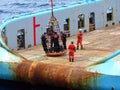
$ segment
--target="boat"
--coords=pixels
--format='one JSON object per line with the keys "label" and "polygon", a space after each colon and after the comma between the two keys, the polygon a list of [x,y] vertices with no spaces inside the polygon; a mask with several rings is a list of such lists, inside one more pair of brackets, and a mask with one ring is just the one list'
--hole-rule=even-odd
{"label": "boat", "polygon": [[[38,84],[45,85],[72,89],[85,90],[118,90],[120,89],[119,85],[120,81],[120,69],[119,67],[120,63],[118,63],[117,59],[119,59],[120,50],[119,50],[104,58],[94,63],[89,66],[85,67],[82,67],[67,65],[58,64],[46,63],[38,61],[32,61],[28,59],[14,51],[18,49],[19,48],[25,48],[33,46],[36,46],[40,41],[40,34],[42,34],[43,33],[46,26],[47,21],[49,20],[48,16],[50,16],[50,11],[46,10],[45,12],[40,12],[16,18],[4,23],[0,28],[1,28],[0,35],[0,79],[14,81],[29,83],[33,85],[40,85]],[[96,1],[91,0],[93,1],[82,3],[78,3],[67,6],[62,7],[58,9],[55,9],[55,15],[60,18],[59,19],[61,27],[63,28],[63,23],[65,19],[65,22],[64,27],[69,26],[66,28],[70,31],[70,35],[75,35],[78,30],[78,28],[82,28],[83,31],[86,32],[90,30],[98,29],[103,27],[107,27],[111,25],[119,24],[120,22],[119,20],[120,16],[119,11],[120,13],[120,5],[119,0],[94,0]],[[22,35],[22,43],[20,47],[18,44],[18,37]],[[83,23],[83,18],[85,18],[85,24],[79,25],[77,23],[81,23],[81,17]],[[114,19],[110,17],[116,15]],[[65,15],[61,17],[61,14]],[[7,39],[7,45],[5,42]],[[107,14],[107,19],[105,18],[106,16]],[[4,40],[3,38],[8,38]],[[76,18],[79,16],[80,18]],[[97,10],[95,9],[98,8]]]}

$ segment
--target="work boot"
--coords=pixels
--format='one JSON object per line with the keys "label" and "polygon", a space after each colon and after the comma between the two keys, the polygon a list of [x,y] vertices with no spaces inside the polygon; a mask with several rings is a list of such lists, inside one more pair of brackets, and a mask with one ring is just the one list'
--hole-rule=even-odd
{"label": "work boot", "polygon": [[77,50],[79,50],[79,46],[77,46]]}
{"label": "work boot", "polygon": [[81,46],[81,50],[84,49],[82,44]]}
{"label": "work boot", "polygon": [[74,59],[72,59],[72,62],[74,62]]}

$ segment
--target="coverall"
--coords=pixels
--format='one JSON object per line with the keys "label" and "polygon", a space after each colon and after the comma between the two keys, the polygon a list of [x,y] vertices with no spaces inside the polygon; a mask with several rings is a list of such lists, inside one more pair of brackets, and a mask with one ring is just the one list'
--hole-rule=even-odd
{"label": "coverall", "polygon": [[48,49],[47,51],[46,39],[45,35],[43,34],[41,37],[41,42],[44,50],[47,54]]}
{"label": "coverall", "polygon": [[64,48],[64,49],[68,49],[66,47],[66,43],[67,39],[66,38],[66,34],[62,32],[61,33],[61,38]]}
{"label": "coverall", "polygon": [[72,43],[68,46],[69,52],[69,61],[72,62],[70,61],[74,62],[74,55],[75,49],[76,49],[74,44]]}
{"label": "coverall", "polygon": [[77,51],[79,48],[79,44],[81,47],[82,50],[83,48],[82,40],[83,38],[83,34],[80,30],[77,35]]}
{"label": "coverall", "polygon": [[54,50],[55,52],[59,52],[59,36],[56,32],[54,35]]}

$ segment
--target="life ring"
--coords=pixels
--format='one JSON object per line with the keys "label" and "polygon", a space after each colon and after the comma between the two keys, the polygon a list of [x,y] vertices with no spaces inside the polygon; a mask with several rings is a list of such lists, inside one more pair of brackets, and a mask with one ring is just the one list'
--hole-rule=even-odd
{"label": "life ring", "polygon": [[67,53],[67,50],[63,50],[65,51],[54,52],[50,53],[46,53],[47,57],[48,56],[54,57],[63,55]]}

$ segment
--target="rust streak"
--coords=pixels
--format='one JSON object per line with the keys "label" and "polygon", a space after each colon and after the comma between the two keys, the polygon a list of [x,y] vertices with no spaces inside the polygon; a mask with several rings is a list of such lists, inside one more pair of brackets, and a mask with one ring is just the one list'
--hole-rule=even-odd
{"label": "rust streak", "polygon": [[68,74],[67,78],[68,88],[71,88],[71,84],[70,86],[71,82],[71,76],[73,72],[74,68],[75,67],[71,68]]}
{"label": "rust streak", "polygon": [[34,72],[36,67],[39,62],[37,61],[32,61],[34,62],[30,65],[29,69],[28,73],[29,71],[28,76],[30,83],[33,83],[32,79],[34,76]]}
{"label": "rust streak", "polygon": [[32,61],[25,60],[27,61],[22,62],[17,65],[16,70],[15,69],[16,75],[18,80],[27,82],[28,81],[29,69],[32,63]]}

